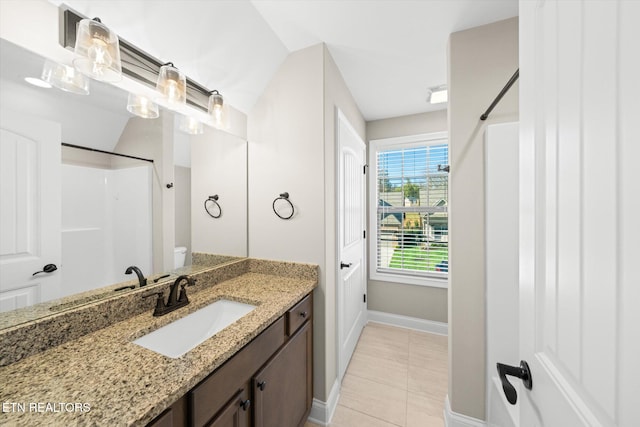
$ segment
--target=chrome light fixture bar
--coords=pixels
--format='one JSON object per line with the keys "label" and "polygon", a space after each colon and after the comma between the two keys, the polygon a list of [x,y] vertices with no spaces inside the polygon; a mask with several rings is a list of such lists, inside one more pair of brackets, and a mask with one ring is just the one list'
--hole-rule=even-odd
{"label": "chrome light fixture bar", "polygon": [[[150,87],[155,89],[158,77],[161,68],[166,62],[158,59],[139,49],[124,39],[119,38],[119,47],[123,73],[132,78]],[[73,10],[65,6],[61,6],[61,14],[60,37],[59,41],[62,46],[73,51],[75,46],[77,33],[77,25],[81,20],[86,18]],[[186,103],[207,113],[210,93],[210,90],[187,77],[186,80]]]}

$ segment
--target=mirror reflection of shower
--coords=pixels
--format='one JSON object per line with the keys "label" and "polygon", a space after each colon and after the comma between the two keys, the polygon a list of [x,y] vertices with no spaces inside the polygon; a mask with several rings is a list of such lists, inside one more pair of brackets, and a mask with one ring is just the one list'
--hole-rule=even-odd
{"label": "mirror reflection of shower", "polygon": [[60,297],[115,283],[131,280],[125,273],[127,266],[135,265],[145,272],[153,272],[152,209],[152,164],[136,160],[124,162],[113,161],[109,155],[86,152],[72,148],[65,148],[63,152],[62,175],[62,293]]}

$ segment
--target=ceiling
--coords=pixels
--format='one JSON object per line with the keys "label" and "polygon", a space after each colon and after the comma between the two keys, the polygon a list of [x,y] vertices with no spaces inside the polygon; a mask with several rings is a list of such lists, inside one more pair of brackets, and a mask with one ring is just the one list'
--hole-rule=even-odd
{"label": "ceiling", "polygon": [[[89,17],[98,17],[121,37],[161,60],[172,62],[194,80],[211,89],[218,89],[233,106],[248,114],[280,65],[291,52],[322,42],[326,44],[366,120],[394,117],[446,108],[446,104],[431,105],[426,102],[428,88],[445,84],[447,79],[446,48],[450,33],[512,17],[518,14],[518,0],[212,0],[64,0],[72,8]],[[62,0],[49,0],[55,4],[62,4]]]}

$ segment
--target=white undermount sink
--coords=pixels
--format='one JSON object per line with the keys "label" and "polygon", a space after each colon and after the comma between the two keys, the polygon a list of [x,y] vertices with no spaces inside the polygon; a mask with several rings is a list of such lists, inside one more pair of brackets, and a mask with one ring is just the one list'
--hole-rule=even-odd
{"label": "white undermount sink", "polygon": [[136,340],[133,343],[172,358],[178,358],[237,320],[254,310],[257,306],[228,300],[219,300],[201,309],[175,321]]}

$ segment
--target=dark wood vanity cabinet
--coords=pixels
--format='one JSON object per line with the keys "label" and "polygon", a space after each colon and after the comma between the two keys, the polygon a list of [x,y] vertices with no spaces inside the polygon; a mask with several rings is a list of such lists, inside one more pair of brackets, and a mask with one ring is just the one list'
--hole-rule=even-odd
{"label": "dark wood vanity cabinet", "polygon": [[249,398],[249,390],[248,386],[238,391],[234,397],[227,403],[220,412],[211,422],[207,424],[207,427],[250,427],[251,401]]}
{"label": "dark wood vanity cabinet", "polygon": [[311,408],[312,398],[312,352],[312,296],[310,293],[231,358],[148,425],[154,427],[179,427],[184,426],[205,427],[296,427],[304,425]]}
{"label": "dark wood vanity cabinet", "polygon": [[304,424],[311,406],[312,398],[312,334],[310,321],[306,323],[285,345],[253,378],[254,414],[254,427],[280,427],[287,426],[296,427]]}

